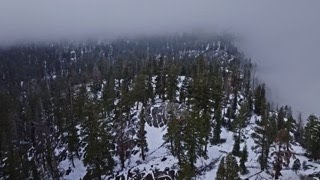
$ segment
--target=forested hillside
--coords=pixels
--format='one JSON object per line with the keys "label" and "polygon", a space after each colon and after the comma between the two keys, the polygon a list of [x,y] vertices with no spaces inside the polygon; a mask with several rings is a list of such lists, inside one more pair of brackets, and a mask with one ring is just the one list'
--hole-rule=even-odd
{"label": "forested hillside", "polygon": [[256,70],[255,65],[224,37],[200,37],[188,34],[179,35],[133,38],[121,38],[110,41],[89,41],[77,42],[65,41],[17,45],[0,49],[0,179],[156,179],[228,179],[291,179],[314,177],[320,178],[320,118],[311,114],[307,120],[293,116],[290,106],[272,107],[266,95],[266,84],[260,84],[254,76]]}

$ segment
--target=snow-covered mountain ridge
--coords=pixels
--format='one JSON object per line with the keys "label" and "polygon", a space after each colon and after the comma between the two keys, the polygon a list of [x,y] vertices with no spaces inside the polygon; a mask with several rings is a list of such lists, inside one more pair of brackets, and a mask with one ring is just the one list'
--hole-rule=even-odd
{"label": "snow-covered mountain ridge", "polygon": [[273,178],[294,179],[319,176],[319,148],[320,127],[319,118],[312,116],[308,117],[306,128],[302,127],[301,118],[294,118],[289,106],[273,107],[266,96],[265,85],[260,83],[254,76],[255,66],[230,42],[221,37],[203,38],[185,35],[134,39],[121,39],[110,42],[58,43],[14,47],[0,52],[0,76],[0,102],[1,116],[5,119],[1,125],[0,177],[4,179],[175,179],[269,179]]}

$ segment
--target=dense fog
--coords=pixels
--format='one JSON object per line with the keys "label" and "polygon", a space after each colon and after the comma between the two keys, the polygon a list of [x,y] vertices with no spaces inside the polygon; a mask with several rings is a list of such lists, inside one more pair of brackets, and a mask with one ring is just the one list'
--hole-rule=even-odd
{"label": "dense fog", "polygon": [[305,114],[314,113],[319,113],[320,95],[320,80],[317,76],[320,63],[318,55],[320,48],[320,27],[319,20],[320,14],[318,10],[320,2],[315,0],[305,1],[288,0],[284,1],[222,1],[197,1],[183,0],[171,1],[167,0],[157,1],[150,0],[124,1],[78,1],[74,0],[64,1],[43,1],[39,0],[25,1],[13,1],[0,1],[0,45],[6,46],[25,41],[41,41],[63,39],[112,38],[120,36],[185,32],[202,33],[217,33],[226,32],[234,34],[238,37],[236,41],[241,49],[258,64],[258,76],[265,82],[270,89],[270,96],[276,104],[287,104],[292,105],[295,111],[300,111]]}

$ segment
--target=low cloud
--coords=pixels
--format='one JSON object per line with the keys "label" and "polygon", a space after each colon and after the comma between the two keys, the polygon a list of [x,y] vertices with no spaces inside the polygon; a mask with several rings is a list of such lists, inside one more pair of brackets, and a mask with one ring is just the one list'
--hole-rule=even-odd
{"label": "low cloud", "polygon": [[0,1],[0,45],[10,45],[22,41],[29,41],[90,38],[109,38],[124,35],[134,35],[185,32],[217,32],[226,31],[240,36],[238,43],[241,49],[259,65],[258,75],[270,87],[271,97],[275,103],[292,105],[295,110],[301,111],[306,114],[313,113],[319,113],[320,91],[320,82],[318,78],[320,63],[319,57],[320,47],[320,24],[318,19],[320,15],[320,1],[313,0],[305,1],[286,0],[280,1],[266,1],[245,0],[241,1],[209,0],[199,1],[183,0],[171,1],[167,0],[157,1],[153,0],[119,1],[109,1],[95,0],[91,1],[71,0],[45,1],[41,0],[21,1]]}

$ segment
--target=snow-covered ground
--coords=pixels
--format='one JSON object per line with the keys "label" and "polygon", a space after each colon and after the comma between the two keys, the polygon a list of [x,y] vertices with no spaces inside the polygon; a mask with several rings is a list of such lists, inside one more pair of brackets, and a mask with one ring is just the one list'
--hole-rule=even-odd
{"label": "snow-covered ground", "polygon": [[[151,124],[146,123],[145,129],[146,131],[146,138],[148,146],[148,151],[146,154],[146,158],[143,162],[140,153],[133,154],[126,162],[126,166],[122,171],[118,164],[115,168],[115,172],[119,175],[127,176],[129,172],[135,171],[144,172],[145,175],[152,174],[156,170],[164,171],[168,168],[177,172],[178,168],[178,161],[175,157],[171,155],[163,139],[164,134],[168,131],[166,125],[155,127],[152,122]],[[234,143],[234,133],[224,128],[222,128],[221,138],[226,140],[226,142],[218,145],[209,145],[207,153],[208,159],[200,158],[197,159],[196,166],[199,169],[203,169],[203,173],[196,178],[203,180],[212,179],[216,178],[216,174],[221,158],[225,156],[232,151]],[[255,122],[261,118],[259,116],[253,115],[250,119],[248,126],[242,130],[242,134],[243,140],[240,145],[241,151],[245,145],[247,145],[248,155],[248,160],[246,163],[249,173],[245,175],[241,175],[241,178],[246,179],[272,179],[272,175],[265,172],[266,171],[261,172],[258,160],[259,154],[253,149],[256,145],[252,137],[251,136],[256,126],[257,126]],[[282,175],[281,179],[285,180],[294,179],[300,179],[301,174],[303,176],[315,173],[319,173],[320,169],[320,164],[311,161],[306,157],[304,156],[305,150],[297,143],[291,144],[293,156],[291,157],[289,166],[281,171]],[[59,166],[65,173],[68,172],[68,175],[64,173],[64,179],[81,179],[86,173],[86,168],[82,162],[82,158],[78,159],[74,159],[75,168],[67,157],[66,159],[60,162]],[[299,159],[301,163],[305,162],[310,168],[305,170],[301,169],[296,174],[291,168],[295,159]],[[167,102],[163,102],[161,99],[156,99],[154,104],[150,108],[150,115],[152,118],[152,112],[154,108],[167,108]],[[133,108],[131,113],[136,115],[132,118],[138,118],[143,105],[140,103],[137,110]],[[182,76],[178,76],[178,89],[181,89],[183,83],[186,77]],[[270,156],[268,172],[272,172],[272,159]],[[179,94],[178,90],[176,99],[179,100]],[[61,152],[61,149],[57,149],[57,153]],[[157,77],[153,77],[153,83]],[[240,108],[238,104],[237,114]],[[270,149],[270,154],[272,153],[273,149]],[[240,99],[244,98],[240,94]],[[161,124],[157,119],[157,124]],[[227,111],[225,107],[223,111]],[[116,156],[114,160],[118,160]]]}

